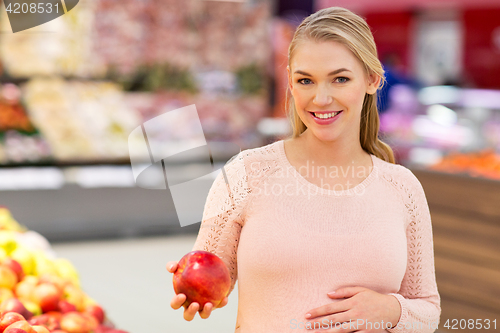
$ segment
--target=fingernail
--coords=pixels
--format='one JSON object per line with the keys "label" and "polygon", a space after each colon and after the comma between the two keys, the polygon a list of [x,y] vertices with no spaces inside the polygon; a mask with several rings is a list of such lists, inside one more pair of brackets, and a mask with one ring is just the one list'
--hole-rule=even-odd
{"label": "fingernail", "polygon": [[172,263],[169,267],[169,270],[172,270],[174,266]]}
{"label": "fingernail", "polygon": [[311,316],[310,312],[309,314],[308,312],[305,316],[306,319],[310,318]]}
{"label": "fingernail", "polygon": [[331,291],[333,292],[330,292],[326,295],[333,296],[335,293],[335,291]]}

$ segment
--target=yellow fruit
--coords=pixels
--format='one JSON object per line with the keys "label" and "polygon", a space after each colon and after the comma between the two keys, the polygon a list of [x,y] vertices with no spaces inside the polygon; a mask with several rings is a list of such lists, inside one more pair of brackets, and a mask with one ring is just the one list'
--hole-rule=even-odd
{"label": "yellow fruit", "polygon": [[9,267],[0,265],[0,287],[11,289],[16,285],[17,281],[17,276],[15,272],[11,269]]}
{"label": "yellow fruit", "polygon": [[39,276],[41,276],[45,274],[52,275],[58,275],[56,266],[54,262],[50,259],[42,252],[34,252],[35,265],[34,274],[34,275]]}
{"label": "yellow fruit", "polygon": [[2,230],[0,232],[0,247],[4,249],[7,254],[10,255],[17,247],[17,242],[15,236],[15,232],[12,231]]}
{"label": "yellow fruit", "polygon": [[1,287],[0,290],[0,303],[1,303],[7,299],[12,298],[14,297],[14,293],[9,289],[4,287]]}
{"label": "yellow fruit", "polygon": [[43,314],[42,313],[42,310],[40,306],[32,301],[31,300],[23,299],[19,299],[24,306],[25,306],[27,310],[31,312],[34,316]]}
{"label": "yellow fruit", "polygon": [[18,222],[14,220],[9,210],[3,207],[0,207],[0,229],[6,230],[21,231],[25,229],[18,223]]}
{"label": "yellow fruit", "polygon": [[65,287],[64,292],[64,299],[75,306],[79,312],[84,310],[84,304],[86,296],[86,295],[80,288],[70,284],[69,284]]}
{"label": "yellow fruit", "polygon": [[35,267],[35,260],[32,252],[26,248],[20,246],[15,249],[10,255],[11,258],[19,262],[23,268],[23,270],[26,275],[33,274]]}
{"label": "yellow fruit", "polygon": [[8,255],[4,248],[0,247],[0,262],[3,262],[8,256]]}
{"label": "yellow fruit", "polygon": [[57,270],[59,276],[66,279],[70,281],[75,285],[79,287],[80,286],[79,277],[78,273],[72,263],[68,260],[63,258],[58,258],[60,259],[56,259],[54,263],[55,263]]}

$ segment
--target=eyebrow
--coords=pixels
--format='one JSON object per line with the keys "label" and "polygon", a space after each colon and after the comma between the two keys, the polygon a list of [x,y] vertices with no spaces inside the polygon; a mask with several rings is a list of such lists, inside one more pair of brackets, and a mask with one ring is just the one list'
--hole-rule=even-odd
{"label": "eyebrow", "polygon": [[[335,70],[329,73],[328,76],[335,75],[342,72],[346,71],[351,72],[351,71],[345,68],[342,68]],[[310,74],[300,70],[297,70],[293,73],[300,74],[301,74],[305,76],[313,76]]]}

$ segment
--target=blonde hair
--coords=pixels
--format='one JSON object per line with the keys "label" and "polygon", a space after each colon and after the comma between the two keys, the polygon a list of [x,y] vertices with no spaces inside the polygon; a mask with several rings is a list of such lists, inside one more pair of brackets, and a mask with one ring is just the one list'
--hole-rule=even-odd
{"label": "blonde hair", "polygon": [[[384,71],[381,63],[378,58],[377,51],[373,36],[368,25],[361,17],[346,9],[338,7],[331,7],[320,10],[304,19],[295,32],[288,51],[288,67],[290,65],[293,54],[301,42],[311,40],[316,42],[333,41],[340,43],[347,47],[363,65],[367,74],[375,74],[381,77],[382,85],[384,81]],[[360,131],[360,144],[365,151],[391,163],[395,163],[394,155],[392,149],[378,138],[379,126],[379,118],[377,106],[377,93],[373,94],[366,94],[364,99],[361,116]],[[292,138],[296,138],[306,130],[305,124],[301,121],[295,108],[293,97],[291,95],[288,104],[288,116],[292,126]],[[291,92],[287,88],[287,100]]]}

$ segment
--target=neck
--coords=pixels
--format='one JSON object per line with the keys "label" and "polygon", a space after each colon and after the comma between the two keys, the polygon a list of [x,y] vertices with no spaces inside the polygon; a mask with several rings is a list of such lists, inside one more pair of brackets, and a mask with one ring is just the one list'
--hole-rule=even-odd
{"label": "neck", "polygon": [[320,140],[311,132],[306,129],[298,139],[300,140],[303,148],[304,157],[315,162],[316,165],[333,166],[343,166],[345,167],[355,165],[365,164],[370,156],[361,146],[358,138],[345,138],[344,140],[324,141]]}

